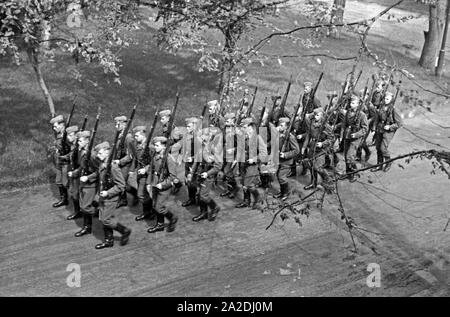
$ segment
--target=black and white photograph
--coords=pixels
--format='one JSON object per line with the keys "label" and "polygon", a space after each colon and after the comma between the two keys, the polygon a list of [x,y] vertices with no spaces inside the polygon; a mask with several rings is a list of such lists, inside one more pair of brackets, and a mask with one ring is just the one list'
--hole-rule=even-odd
{"label": "black and white photograph", "polygon": [[282,313],[281,297],[297,308],[303,297],[450,297],[450,0],[0,0],[0,297],[153,297],[171,301],[152,300],[148,307],[174,313],[193,312],[206,315],[216,312]]}

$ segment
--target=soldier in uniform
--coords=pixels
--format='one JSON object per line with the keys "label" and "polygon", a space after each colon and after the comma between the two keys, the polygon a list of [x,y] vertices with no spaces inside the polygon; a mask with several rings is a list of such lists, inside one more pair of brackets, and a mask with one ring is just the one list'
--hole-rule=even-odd
{"label": "soldier in uniform", "polygon": [[152,201],[146,189],[146,180],[147,180],[149,164],[151,155],[150,145],[146,150],[145,147],[147,139],[145,126],[138,126],[133,129],[133,133],[136,144],[136,155],[135,159],[136,163],[137,181],[138,188],[137,189],[137,196],[141,205],[142,209],[142,214],[136,216],[135,221],[141,221],[150,217],[152,212]]}
{"label": "soldier in uniform", "polygon": [[79,198],[79,177],[72,177],[72,171],[79,167],[78,154],[78,150],[76,133],[78,132],[78,126],[71,126],[66,128],[67,140],[70,145],[70,152],[64,156],[60,156],[60,160],[68,163],[68,168],[69,188],[68,192],[73,204],[73,214],[69,215],[66,219],[71,220],[78,218],[82,216],[80,209]]}
{"label": "soldier in uniform", "polygon": [[107,164],[108,159],[111,154],[111,148],[109,142],[104,142],[97,145],[95,148],[99,162],[98,176],[99,200],[99,219],[103,226],[104,234],[104,241],[101,243],[96,245],[95,248],[98,249],[113,247],[114,243],[113,231],[117,230],[121,235],[120,245],[124,245],[128,243],[131,232],[131,230],[117,221],[117,215],[120,210],[117,205],[119,197],[125,189],[125,181],[121,169],[114,163],[109,166]]}
{"label": "soldier in uniform", "polygon": [[202,156],[200,161],[196,161],[193,166],[193,171],[198,175],[188,174],[188,178],[192,178],[196,177],[197,181],[198,203],[200,207],[200,214],[192,219],[195,223],[207,218],[210,221],[214,221],[220,209],[212,196],[212,185],[215,178],[222,168],[223,155],[222,151],[222,140],[218,128],[214,127],[209,127],[202,135]]}
{"label": "soldier in uniform", "polygon": [[376,85],[374,93],[372,94],[372,98],[370,101],[377,110],[383,102],[384,95],[383,97],[384,92],[384,88],[386,84],[383,80],[379,80]]}
{"label": "soldier in uniform", "polygon": [[[365,153],[365,159],[366,163],[370,158],[372,154],[369,147],[367,143],[367,138],[370,132],[374,130],[373,125],[374,118],[376,114],[376,109],[370,101],[368,100],[370,96],[370,92],[367,91],[362,101],[363,103],[363,110],[366,115],[368,123],[368,128],[365,134],[361,140],[360,144],[357,151],[357,161],[361,161],[362,157],[362,151],[366,152]],[[364,95],[364,90],[360,91],[361,95]]]}
{"label": "soldier in uniform", "polygon": [[[175,226],[178,220],[178,218],[166,207],[166,203],[169,199],[170,191],[173,185],[173,180],[176,176],[174,173],[174,162],[169,155],[164,163],[163,161],[164,155],[168,141],[168,139],[162,136],[153,138],[154,153],[148,171],[147,184],[146,188],[153,202],[153,208],[155,211],[157,220],[156,224],[148,229],[148,233],[153,233],[164,230],[165,226],[164,221],[166,217],[168,221],[167,232],[171,232],[175,230]],[[161,168],[162,164],[166,165]]]}
{"label": "soldier in uniform", "polygon": [[78,161],[77,168],[70,172],[69,173],[69,177],[75,179],[79,178],[80,181],[79,186],[79,193],[80,209],[83,215],[83,226],[81,230],[75,233],[76,238],[92,232],[92,218],[97,210],[94,200],[97,192],[98,164],[94,158],[95,157],[87,157],[88,153],[89,140],[91,135],[90,131],[82,131],[77,133],[78,145]]}
{"label": "soldier in uniform", "polygon": [[221,117],[219,113],[220,109],[219,108],[220,106],[218,100],[215,100],[207,102],[209,115],[208,118],[208,126],[212,127],[216,127],[222,130],[225,128],[225,123],[224,118]]}
{"label": "soldier in uniform", "polygon": [[50,124],[51,124],[55,134],[53,160],[56,170],[56,177],[55,182],[58,188],[60,196],[60,200],[52,205],[55,209],[62,206],[68,205],[68,193],[67,189],[68,185],[67,171],[68,167],[68,163],[60,160],[59,157],[62,155],[67,153],[70,146],[67,142],[68,141],[64,142],[63,138],[65,131],[65,123],[63,115],[58,115],[50,120]]}
{"label": "soldier in uniform", "polygon": [[[113,159],[113,163],[119,166],[126,184],[127,184],[129,173],[132,172],[133,163],[136,150],[133,137],[129,131],[125,138],[125,141],[121,147],[122,148],[118,148],[121,144],[117,144],[114,152],[117,159]],[[114,118],[116,125],[116,129],[120,132],[119,137],[119,141],[122,137],[127,124],[128,120],[126,116],[119,116]],[[126,188],[120,196],[119,207],[128,205],[127,198],[127,190],[136,196],[136,192],[130,188]]]}
{"label": "soldier in uniform", "polygon": [[224,147],[225,151],[224,156],[223,173],[223,177],[227,188],[224,192],[219,195],[222,197],[227,197],[233,199],[235,196],[237,188],[236,175],[237,177],[237,163],[236,159],[237,145],[237,130],[235,126],[235,113],[226,113],[225,116],[225,126]]}
{"label": "soldier in uniform", "polygon": [[323,184],[326,186],[328,183],[330,178],[325,168],[326,162],[326,157],[330,148],[333,143],[333,136],[332,127],[325,120],[324,115],[324,111],[321,107],[314,110],[314,116],[310,123],[306,137],[301,151],[303,155],[308,147],[308,158],[312,167],[313,172],[311,185],[305,186],[304,190],[309,190],[317,186],[317,174],[321,176]]}
{"label": "soldier in uniform", "polygon": [[[401,117],[397,112],[394,105],[393,94],[390,92],[386,92],[383,103],[377,111],[374,124],[375,130],[374,140],[377,151],[377,164],[381,164],[391,159],[388,147],[396,132],[403,124]],[[383,165],[373,168],[372,171],[382,171],[386,172],[390,169],[392,162]]]}
{"label": "soldier in uniform", "polygon": [[279,133],[279,163],[277,173],[277,178],[280,185],[280,192],[273,197],[284,199],[288,197],[289,193],[289,184],[287,180],[290,169],[294,159],[300,152],[298,143],[295,137],[292,133],[289,133],[288,138],[287,145],[283,150],[283,146],[290,120],[288,117],[281,117],[278,122],[277,128]]}
{"label": "soldier in uniform", "polygon": [[[267,147],[262,137],[257,133],[255,123],[252,118],[245,118],[241,124],[243,129],[244,135],[237,138],[243,137],[243,140],[238,140],[238,151],[237,160],[240,166],[240,174],[242,178],[243,194],[244,198],[242,202],[235,206],[237,208],[251,207],[254,208],[261,203],[261,195],[260,190],[258,187],[261,182],[259,175],[259,164],[267,162]],[[251,204],[251,196],[253,196],[253,204]]]}
{"label": "soldier in uniform", "polygon": [[158,114],[160,118],[161,128],[162,126],[162,131],[161,135],[168,139],[170,138],[170,135],[168,135],[169,131],[169,123],[171,115],[171,111],[170,109],[166,109],[159,112]]}
{"label": "soldier in uniform", "polygon": [[[196,159],[196,155],[195,150],[200,150],[201,146],[201,141],[198,134],[198,128],[201,121],[195,117],[191,117],[186,119],[186,125],[187,133],[183,141],[183,154],[185,165],[185,175],[188,176],[191,172],[193,166]],[[197,187],[195,183],[195,179],[187,177],[186,182],[188,193],[188,199],[182,203],[183,208],[184,207],[192,205],[196,203]]]}
{"label": "soldier in uniform", "polygon": [[282,97],[279,95],[274,95],[276,96],[272,96],[273,106],[273,110],[269,113],[269,117],[267,118],[268,122],[274,124],[274,125],[278,125],[279,118],[283,117],[287,117],[290,118],[290,115],[286,110],[285,108],[284,112],[281,108]]}
{"label": "soldier in uniform", "polygon": [[314,98],[312,98],[313,87],[313,83],[309,82],[304,82],[303,87],[304,85],[304,93],[302,99],[302,103],[303,107],[305,107],[306,114],[312,114],[314,110],[315,109],[321,107],[321,104],[318,98],[314,96]]}
{"label": "soldier in uniform", "polygon": [[[343,127],[344,127],[343,134],[344,149],[344,153],[346,164],[346,172],[349,173],[357,170],[356,161],[356,153],[358,148],[361,143],[361,139],[366,135],[368,128],[368,124],[366,115],[360,108],[360,100],[358,96],[354,95],[351,98],[350,108],[345,115]],[[355,174],[351,174],[349,177],[350,182],[356,181]]]}

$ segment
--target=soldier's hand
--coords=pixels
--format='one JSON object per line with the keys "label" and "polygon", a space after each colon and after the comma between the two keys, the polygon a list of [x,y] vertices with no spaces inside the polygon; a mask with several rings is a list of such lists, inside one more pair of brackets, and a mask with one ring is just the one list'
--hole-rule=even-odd
{"label": "soldier's hand", "polygon": [[356,138],[354,133],[353,133],[349,136],[352,138]]}
{"label": "soldier's hand", "polygon": [[187,163],[191,163],[193,160],[193,158],[192,157],[188,157],[186,160]]}
{"label": "soldier's hand", "polygon": [[251,159],[247,160],[248,165],[249,164],[252,164],[256,162],[252,159]]}
{"label": "soldier's hand", "polygon": [[303,135],[299,134],[301,135],[297,135],[297,139],[300,140],[302,139]]}
{"label": "soldier's hand", "polygon": [[390,130],[390,125],[385,125],[384,128],[387,132],[388,131]]}
{"label": "soldier's hand", "polygon": [[281,152],[280,155],[281,158],[285,158],[285,153],[283,152]]}
{"label": "soldier's hand", "polygon": [[207,172],[203,172],[201,175],[202,178],[205,179],[209,176],[208,175]]}
{"label": "soldier's hand", "polygon": [[81,176],[80,179],[81,182],[87,182],[88,181],[88,177],[86,176]]}
{"label": "soldier's hand", "polygon": [[160,183],[158,183],[155,187],[160,190],[162,190],[162,184]]}
{"label": "soldier's hand", "polygon": [[146,173],[146,172],[145,168],[142,168],[138,170],[138,174],[142,175]]}
{"label": "soldier's hand", "polygon": [[118,160],[113,160],[112,163],[118,165],[119,165],[120,161]]}
{"label": "soldier's hand", "polygon": [[317,142],[316,146],[317,144],[317,147],[322,148],[323,144],[322,142]]}
{"label": "soldier's hand", "polygon": [[304,155],[306,149],[305,148],[301,148],[301,154]]}
{"label": "soldier's hand", "polygon": [[72,172],[68,172],[67,174],[70,179],[72,176]]}
{"label": "soldier's hand", "polygon": [[152,195],[151,185],[146,185],[146,189],[149,194]]}
{"label": "soldier's hand", "polygon": [[101,191],[100,194],[101,197],[106,198],[108,196],[108,192],[106,191]]}

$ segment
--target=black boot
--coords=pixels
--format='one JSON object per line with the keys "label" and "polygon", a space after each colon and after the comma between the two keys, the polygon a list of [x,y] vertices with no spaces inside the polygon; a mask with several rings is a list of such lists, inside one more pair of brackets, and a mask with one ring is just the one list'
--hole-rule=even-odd
{"label": "black boot", "polygon": [[210,208],[208,212],[208,221],[214,221],[217,216],[217,215],[220,210],[220,208],[212,198],[208,204],[209,208]]}
{"label": "black boot", "polygon": [[142,214],[139,215],[135,217],[136,222],[137,221],[141,221],[145,219],[151,218],[152,214],[152,204],[151,202],[145,203],[145,201],[142,205]]}
{"label": "black boot", "polygon": [[182,203],[182,206],[185,207],[192,205],[196,203],[196,189],[188,186],[188,196],[189,196],[188,200]]}
{"label": "black boot", "polygon": [[154,233],[160,231],[164,231],[165,226],[164,225],[164,215],[162,215],[158,213],[156,216],[157,220],[156,224],[148,229],[147,232],[150,233]]}
{"label": "black boot", "polygon": [[119,223],[117,223],[115,230],[122,234],[120,244],[122,246],[127,244],[128,243],[131,232],[131,229],[128,228]]}
{"label": "black boot", "polygon": [[377,164],[378,166],[371,169],[370,171],[375,172],[384,170],[383,169],[383,165],[379,165],[383,163],[383,156],[382,156],[379,154],[377,154]]}
{"label": "black boot", "polygon": [[294,162],[287,176],[288,177],[293,177],[297,175],[296,168],[296,163]]}
{"label": "black boot", "polygon": [[55,209],[56,208],[63,206],[68,205],[68,197],[67,188],[61,185],[58,185],[58,187],[60,195],[60,200],[52,205]]}
{"label": "black boot", "polygon": [[200,214],[192,218],[192,221],[197,222],[201,221],[202,220],[207,219],[208,216],[207,211],[207,205],[202,201],[199,202],[200,210]]}
{"label": "black boot", "polygon": [[305,176],[307,172],[308,168],[308,165],[306,163],[302,162],[302,170],[300,174],[300,176]]}
{"label": "black boot", "polygon": [[254,188],[250,190],[250,192],[253,197],[252,209],[255,209],[259,204],[260,206],[261,201],[260,194],[257,188]]}
{"label": "black boot", "polygon": [[92,215],[84,213],[83,216],[83,226],[81,230],[75,233],[75,237],[80,237],[84,235],[92,233]]}
{"label": "black boot", "polygon": [[280,192],[273,196],[276,198],[281,199],[286,199],[288,197],[289,191],[289,184],[287,183],[284,183],[280,184]]}
{"label": "black boot", "polygon": [[80,210],[79,200],[73,200],[74,213],[66,217],[68,218],[65,219],[69,220],[73,220],[82,217],[82,214]]}
{"label": "black boot", "polygon": [[[384,165],[383,172],[388,172],[390,169],[392,165],[392,162],[388,162],[390,163],[385,163]],[[391,159],[389,156],[387,156],[382,159],[384,159],[384,163],[385,162]]]}
{"label": "black boot", "polygon": [[364,144],[363,147],[363,149],[365,153],[365,162],[368,162],[371,156],[371,152],[368,146],[366,145],[368,144]]}
{"label": "black boot", "polygon": [[165,215],[166,218],[168,219],[169,223],[168,223],[166,231],[168,232],[172,232],[175,230],[176,224],[178,220],[178,219],[171,211],[167,211]]}
{"label": "black boot", "polygon": [[114,244],[113,229],[105,226],[103,227],[105,239],[104,237],[104,242],[96,245],[95,248],[98,249],[108,248],[113,247]]}
{"label": "black boot", "polygon": [[125,190],[119,197],[119,199],[117,203],[117,207],[115,208],[121,208],[119,207],[127,206],[128,204],[127,197],[127,193]]}
{"label": "black boot", "polygon": [[244,197],[243,201],[235,206],[237,208],[242,208],[249,207],[250,205],[250,192],[247,190],[245,190],[243,191]]}

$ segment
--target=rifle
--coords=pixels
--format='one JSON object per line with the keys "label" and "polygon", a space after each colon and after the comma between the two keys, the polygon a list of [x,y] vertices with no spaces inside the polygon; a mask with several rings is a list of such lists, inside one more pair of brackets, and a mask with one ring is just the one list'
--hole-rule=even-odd
{"label": "rifle", "polygon": [[[301,102],[298,102],[298,104],[296,106],[294,114],[290,120],[289,125],[285,132],[285,137],[282,145],[281,152],[285,152],[287,146],[289,142],[290,137],[290,133],[294,124],[296,116],[295,114],[297,113],[301,105]],[[303,96],[303,94],[300,95],[300,100],[302,100]],[[308,98],[309,100],[309,97]]]}
{"label": "rifle", "polygon": [[146,141],[143,152],[142,163],[140,164],[144,166],[149,163],[150,159],[150,144],[155,128],[157,124],[158,115],[159,111],[159,106],[156,110],[152,124],[149,132],[147,136]]}
{"label": "rifle", "polygon": [[257,129],[257,131],[259,131],[259,127],[261,126],[264,115],[266,109],[266,105],[267,97],[265,97],[263,106],[261,112],[258,122],[256,123]]}
{"label": "rifle", "polygon": [[236,112],[235,117],[236,115],[236,125],[237,127],[240,123],[242,118],[241,113],[245,102],[245,98],[247,94],[246,90],[245,92],[244,90],[244,94],[241,102],[239,107]]}
{"label": "rifle", "polygon": [[281,103],[280,106],[280,112],[283,117],[285,109],[285,108],[287,101],[287,100],[290,90],[292,83],[292,74],[291,74],[286,90]]}
{"label": "rifle", "polygon": [[99,107],[95,122],[94,127],[91,133],[91,135],[86,153],[86,154],[82,163],[82,170],[81,175],[85,176],[89,174],[89,160],[90,160],[95,138],[97,131],[100,115],[100,107]]}
{"label": "rifle", "polygon": [[115,159],[117,160],[121,158],[127,135],[132,123],[136,110],[138,102],[136,102],[136,103],[133,107],[131,114],[126,126],[122,132],[123,133],[121,137],[120,138],[119,142],[117,145],[117,149],[115,149]]}
{"label": "rifle", "polygon": [[88,117],[89,116],[85,115],[82,126],[80,131],[84,131],[86,127],[87,123]]}
{"label": "rifle", "polygon": [[[158,183],[161,183],[164,172],[164,170],[166,167],[168,158],[169,150],[169,146],[167,145],[164,151],[163,157],[161,163],[158,173]],[[177,91],[175,104],[171,113],[172,113],[170,120],[169,119],[168,135],[171,135],[172,130],[175,116],[179,101],[179,92]],[[158,195],[155,195],[155,197],[152,197],[154,201],[154,205],[156,205],[156,203]],[[153,174],[155,173],[152,173],[152,184],[153,182]]]}
{"label": "rifle", "polygon": [[62,152],[64,152],[59,154],[62,155],[66,155],[69,151],[70,153],[70,147],[67,143],[67,135],[66,128],[69,127],[72,119],[75,108],[75,101],[74,99],[70,113],[65,124],[65,128],[63,134],[61,143],[62,147]]}
{"label": "rifle", "polygon": [[[115,153],[117,144],[119,139],[120,131],[116,130],[114,141],[111,151],[110,155],[109,155],[106,166],[106,171],[103,175],[103,176],[100,180],[101,184],[103,185],[102,188],[103,190],[107,190],[114,186],[114,181],[111,176],[111,169],[112,163]],[[117,208],[121,207],[119,205],[120,199],[119,200],[116,208]],[[102,199],[101,196],[100,199]]]}
{"label": "rifle", "polygon": [[255,90],[253,96],[252,102],[247,110],[246,115],[246,117],[249,117],[250,116],[253,109],[254,104],[255,102],[256,96],[258,89],[258,87],[255,87]]}

